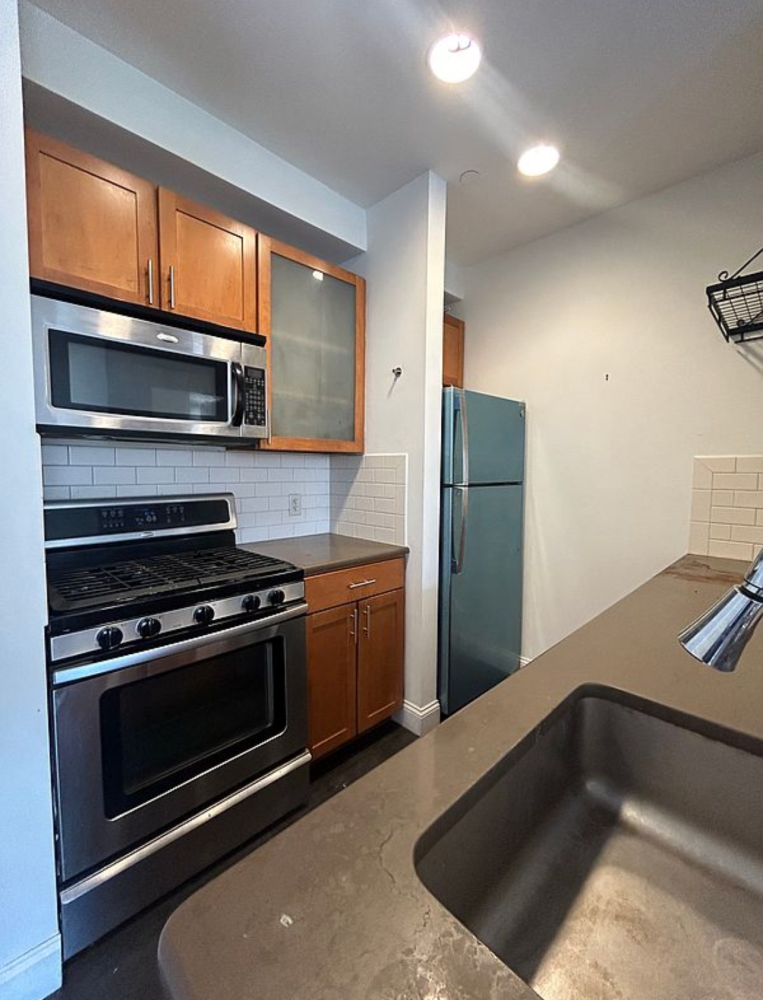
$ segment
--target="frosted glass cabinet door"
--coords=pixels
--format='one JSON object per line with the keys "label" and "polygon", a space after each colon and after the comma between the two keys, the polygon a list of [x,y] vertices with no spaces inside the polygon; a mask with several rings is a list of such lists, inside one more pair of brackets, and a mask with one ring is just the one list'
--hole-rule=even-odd
{"label": "frosted glass cabinet door", "polygon": [[267,278],[267,306],[263,311],[260,329],[268,338],[270,381],[271,447],[281,449],[335,451],[363,451],[363,375],[364,281],[348,272],[271,240],[263,249],[267,259],[261,254],[261,278]]}

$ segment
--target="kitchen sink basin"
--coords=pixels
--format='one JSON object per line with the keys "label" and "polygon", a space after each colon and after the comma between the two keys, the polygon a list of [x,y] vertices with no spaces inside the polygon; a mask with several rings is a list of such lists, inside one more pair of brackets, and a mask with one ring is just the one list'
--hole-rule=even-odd
{"label": "kitchen sink basin", "polygon": [[581,693],[566,702],[423,835],[416,848],[417,873],[432,894],[544,1000],[759,1000],[763,995],[763,744],[654,705],[598,689]]}

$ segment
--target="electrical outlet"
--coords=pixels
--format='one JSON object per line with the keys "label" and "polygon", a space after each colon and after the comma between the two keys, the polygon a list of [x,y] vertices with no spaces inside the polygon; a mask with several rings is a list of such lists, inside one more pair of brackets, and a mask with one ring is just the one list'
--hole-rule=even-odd
{"label": "electrical outlet", "polygon": [[291,494],[288,496],[289,506],[289,516],[299,516],[302,512],[302,496],[299,494]]}

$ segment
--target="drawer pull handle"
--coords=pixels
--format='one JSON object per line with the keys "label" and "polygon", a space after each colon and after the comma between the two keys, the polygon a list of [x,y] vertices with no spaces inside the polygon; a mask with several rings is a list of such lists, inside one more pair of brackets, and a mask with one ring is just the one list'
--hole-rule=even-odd
{"label": "drawer pull handle", "polygon": [[368,579],[358,582],[351,583],[348,585],[348,589],[355,589],[357,588],[371,585],[377,582],[376,579]]}

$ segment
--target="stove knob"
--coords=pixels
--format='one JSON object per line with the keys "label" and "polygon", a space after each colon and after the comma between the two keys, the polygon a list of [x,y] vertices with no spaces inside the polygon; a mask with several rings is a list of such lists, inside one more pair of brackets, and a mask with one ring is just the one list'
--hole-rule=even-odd
{"label": "stove knob", "polygon": [[215,616],[214,609],[208,605],[203,605],[196,608],[194,612],[194,620],[197,624],[204,625],[211,623]]}
{"label": "stove knob", "polygon": [[275,589],[269,593],[268,598],[268,602],[272,605],[278,605],[284,603],[285,599],[285,595],[282,589]]}
{"label": "stove knob", "polygon": [[96,636],[96,640],[101,649],[106,650],[110,650],[119,646],[123,639],[123,634],[122,630],[114,626],[108,626],[101,629]]}
{"label": "stove knob", "polygon": [[242,609],[248,613],[252,613],[258,610],[261,606],[261,600],[259,596],[255,595],[247,595],[242,602]]}
{"label": "stove knob", "polygon": [[161,623],[157,618],[147,617],[142,619],[137,623],[136,630],[139,636],[144,639],[148,639],[158,635],[161,630]]}

